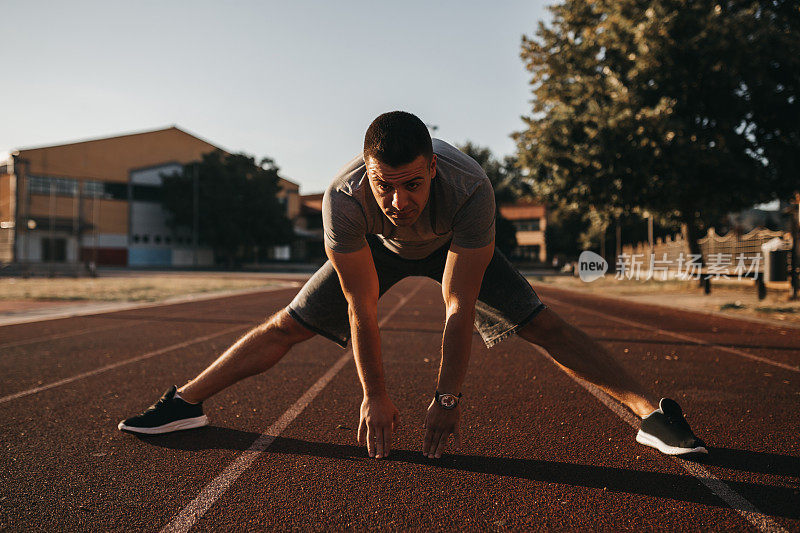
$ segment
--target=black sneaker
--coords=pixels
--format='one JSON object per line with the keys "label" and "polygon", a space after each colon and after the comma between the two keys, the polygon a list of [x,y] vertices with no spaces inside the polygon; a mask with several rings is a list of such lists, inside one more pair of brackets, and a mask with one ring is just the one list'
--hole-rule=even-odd
{"label": "black sneaker", "polygon": [[141,414],[121,421],[118,425],[119,430],[148,434],[159,434],[200,427],[208,425],[208,418],[203,414],[202,403],[192,404],[175,397],[177,386],[171,386],[158,401]]}
{"label": "black sneaker", "polygon": [[680,455],[692,453],[708,453],[704,442],[694,435],[684,417],[680,406],[673,400],[664,397],[659,404],[659,409],[650,414],[642,420],[640,431],[636,434],[636,442],[655,448],[668,455]]}

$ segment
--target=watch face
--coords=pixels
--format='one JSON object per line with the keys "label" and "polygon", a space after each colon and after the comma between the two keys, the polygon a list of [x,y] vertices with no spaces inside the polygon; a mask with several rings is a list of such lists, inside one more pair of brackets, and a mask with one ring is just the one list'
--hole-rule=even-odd
{"label": "watch face", "polygon": [[457,397],[451,394],[441,394],[439,398],[439,402],[441,406],[445,409],[452,409],[456,406],[457,402]]}

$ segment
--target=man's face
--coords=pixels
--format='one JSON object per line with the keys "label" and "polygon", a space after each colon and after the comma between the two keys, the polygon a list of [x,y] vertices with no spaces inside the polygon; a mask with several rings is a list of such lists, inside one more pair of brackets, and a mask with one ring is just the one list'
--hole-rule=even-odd
{"label": "man's face", "polygon": [[425,156],[421,155],[410,163],[396,167],[389,166],[372,157],[368,157],[366,161],[366,170],[372,192],[383,213],[396,226],[410,226],[417,220],[425,206],[429,197],[431,181],[435,175],[436,165],[436,155],[429,161]]}

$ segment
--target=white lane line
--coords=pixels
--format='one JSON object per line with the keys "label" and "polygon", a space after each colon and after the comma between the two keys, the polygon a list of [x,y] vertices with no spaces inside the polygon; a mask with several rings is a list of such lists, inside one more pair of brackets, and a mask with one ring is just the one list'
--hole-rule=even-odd
{"label": "white lane line", "polygon": [[[740,495],[724,482],[715,476],[703,466],[676,456],[668,456],[703,484],[759,530],[765,532],[783,532],[787,531],[770,517],[759,510],[749,501]],[[638,431],[640,427],[641,420],[609,395],[594,385],[566,373],[565,374],[585,389],[625,422]],[[535,349],[548,359],[552,359],[546,350],[536,345],[531,344]]]}
{"label": "white lane line", "polygon": [[[59,333],[47,336],[10,342],[0,345],[0,349],[6,348],[23,346],[91,334],[105,331],[113,329],[126,329],[147,322],[157,323],[160,321],[173,319],[182,315],[182,309],[176,312],[168,313],[158,316],[147,318],[134,317],[121,319],[115,318],[116,323],[108,326],[100,326],[78,330]],[[186,318],[187,322],[209,316],[217,316],[219,313],[217,309],[211,309],[213,310]],[[247,321],[241,320],[243,326]]]}
{"label": "white lane line", "polygon": [[800,372],[800,367],[790,365],[732,348],[706,341],[700,338],[681,334],[647,325],[643,323],[620,318],[565,302],[561,300],[553,298],[546,298],[546,300],[557,304],[575,308],[587,313],[630,326],[651,331],[660,334],[676,338],[743,357],[752,360],[768,364],[794,372]]}
{"label": "white lane line", "polygon": [[[0,349],[23,346],[33,344],[83,335],[91,333],[100,332],[121,327],[119,323],[108,326],[89,328],[41,337],[11,342],[0,345]],[[131,323],[125,326],[131,326],[142,321],[140,318]]]}
{"label": "white lane line", "polygon": [[167,306],[185,303],[190,303],[230,297],[277,291],[300,287],[303,283],[297,282],[281,282],[281,286],[242,289],[211,293],[198,293],[174,297],[154,303],[135,303],[79,304],[66,310],[53,312],[35,316],[16,317],[12,316],[0,317],[0,327],[84,316],[107,314],[130,310]]}
{"label": "white lane line", "polygon": [[[180,511],[160,532],[164,533],[188,532],[199,520],[230,487],[260,454],[264,452],[272,443],[314,399],[352,358],[352,348],[350,348],[274,423],[255,440],[252,445],[229,464],[225,469],[203,488],[196,498]],[[414,295],[424,285],[420,282],[417,287],[402,298],[396,304],[379,322],[379,328]]]}
{"label": "white lane line", "polygon": [[218,332],[173,345],[101,367],[96,369],[79,374],[54,382],[44,385],[32,388],[6,396],[0,397],[0,404],[67,384],[81,379],[99,374],[116,368],[147,359],[169,352],[207,341],[214,338],[230,333],[234,331],[252,327],[252,325],[243,326],[239,325]]}

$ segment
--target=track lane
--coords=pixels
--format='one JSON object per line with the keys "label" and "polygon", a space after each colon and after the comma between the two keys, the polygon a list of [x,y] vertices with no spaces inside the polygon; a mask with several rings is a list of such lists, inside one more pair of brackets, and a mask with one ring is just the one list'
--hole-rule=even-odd
{"label": "track lane", "polygon": [[194,308],[182,304],[113,313],[97,316],[97,321],[113,322],[116,327],[111,327],[85,335],[65,338],[53,343],[17,346],[3,350],[0,356],[0,374],[7,377],[0,384],[0,399],[31,389],[67,379],[152,352],[196,338],[233,329],[253,326],[284,305],[297,289],[289,289],[234,297],[226,300],[226,312],[221,315],[219,305],[211,301],[198,302]]}
{"label": "track lane", "polygon": [[117,310],[100,311],[68,317],[36,318],[31,321],[11,324],[0,324],[0,349],[27,344],[35,344],[51,339],[56,340],[72,336],[76,331],[86,335],[99,327],[103,329],[107,326],[119,325],[119,321],[127,318],[147,321],[149,316],[163,316],[178,311],[191,310],[198,306],[213,310],[215,301],[241,297],[265,295],[272,292],[285,291],[296,293],[300,285],[295,282],[288,286],[276,287],[267,287],[263,289],[249,289],[237,294],[223,294],[189,295],[184,299],[140,304],[132,303],[130,307]]}
{"label": "track lane", "polygon": [[[443,315],[439,288],[433,283],[383,329],[386,363],[392,394],[405,419],[396,458],[380,464],[353,443],[360,394],[354,369],[343,371],[199,523],[201,529],[261,529],[272,523],[281,529],[325,527],[443,529],[462,527],[469,529],[591,528],[744,529],[748,523],[694,478],[662,456],[633,442],[633,432],[594,398],[516,338],[487,351],[476,342],[470,372],[465,417],[468,446],[453,464],[432,465],[420,455],[421,418],[435,379]],[[33,523],[76,529],[158,529],[310,386],[343,351],[319,337],[299,346],[270,372],[225,391],[206,406],[213,427],[147,440],[121,434],[114,429],[115,421],[151,403],[171,381],[180,383],[216,357],[236,336],[231,334],[192,350],[181,350],[83,381],[81,387],[47,391],[19,401],[11,414],[0,405],[0,426],[7,460],[0,470],[0,526],[20,531]],[[564,306],[571,319],[604,342],[643,381],[681,399],[696,430],[719,448],[706,467],[789,530],[798,530],[798,506],[796,382],[780,374],[755,375],[761,363],[745,360],[735,364],[703,347],[670,339]],[[265,312],[260,302],[235,300],[217,307],[219,316],[252,320]],[[656,324],[681,323],[686,317],[656,316]],[[597,301],[588,297],[582,306],[598,306]]]}

